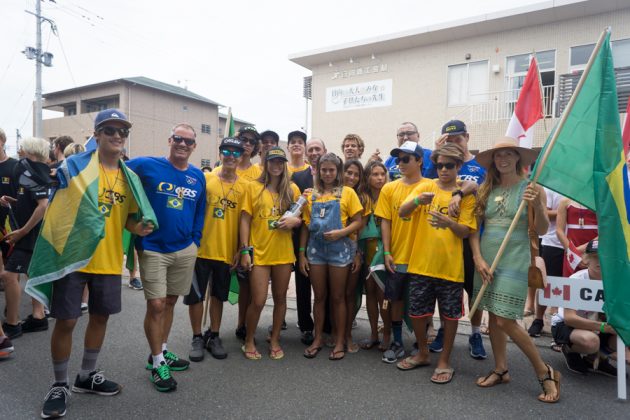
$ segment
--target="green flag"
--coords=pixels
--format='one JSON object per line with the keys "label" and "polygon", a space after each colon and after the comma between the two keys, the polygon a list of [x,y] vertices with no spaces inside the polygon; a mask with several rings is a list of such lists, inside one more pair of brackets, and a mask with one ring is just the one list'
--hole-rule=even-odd
{"label": "green flag", "polygon": [[231,107],[229,107],[226,119],[225,130],[224,129],[225,135],[225,137],[233,137],[235,133],[234,121],[232,116]]}
{"label": "green flag", "polygon": [[539,183],[586,206],[597,213],[599,228],[599,254],[602,270],[605,299],[604,309],[609,323],[614,327],[626,345],[630,344],[630,196],[628,173],[624,158],[613,59],[610,43],[610,31],[606,31],[603,40],[599,42],[582,77],[581,86],[574,94],[575,98],[571,102],[557,128],[557,137],[554,143],[555,130],[549,137],[533,173]]}

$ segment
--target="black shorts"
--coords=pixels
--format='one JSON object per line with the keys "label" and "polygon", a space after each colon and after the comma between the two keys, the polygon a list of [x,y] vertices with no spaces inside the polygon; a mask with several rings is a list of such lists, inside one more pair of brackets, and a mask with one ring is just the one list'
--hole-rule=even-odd
{"label": "black shorts", "polygon": [[82,295],[86,283],[89,291],[88,309],[90,314],[101,315],[111,315],[121,312],[121,275],[92,274],[92,273],[73,272],[62,278],[53,282],[53,286],[51,302],[51,317],[62,320],[79,318],[82,314],[81,307]]}
{"label": "black shorts", "polygon": [[544,259],[547,275],[551,276],[555,276],[562,277],[563,273],[564,249],[551,246],[544,246],[544,244],[541,248],[540,256]]}
{"label": "black shorts", "polygon": [[230,267],[227,263],[220,261],[201,258],[197,258],[195,264],[194,273],[189,294],[183,298],[184,304],[191,305],[199,303],[204,301],[208,285],[210,283],[210,295],[223,302],[227,301],[229,293],[230,281]]}
{"label": "black shorts", "polygon": [[551,327],[552,337],[556,344],[563,345],[567,345],[571,348],[572,343],[570,339],[570,335],[574,328],[567,325],[563,322],[558,322],[557,324]]}
{"label": "black shorts", "polygon": [[408,286],[408,274],[406,273],[395,272],[394,274],[388,272],[386,277],[384,295],[386,299],[395,302],[404,300],[407,284]]}
{"label": "black shorts", "polygon": [[463,283],[459,283],[427,276],[411,274],[409,280],[409,316],[413,318],[418,318],[432,316],[434,312],[436,300],[438,304],[440,315],[448,320],[457,320],[462,317],[463,309]]}
{"label": "black shorts", "polygon": [[5,266],[5,271],[13,273],[28,274],[28,269],[32,256],[32,251],[24,250],[15,247],[6,261]]}

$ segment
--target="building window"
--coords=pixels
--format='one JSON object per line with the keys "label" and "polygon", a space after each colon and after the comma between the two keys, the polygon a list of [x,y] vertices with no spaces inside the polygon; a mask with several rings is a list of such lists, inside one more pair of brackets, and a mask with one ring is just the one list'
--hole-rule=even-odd
{"label": "building window", "polygon": [[480,103],[486,102],[488,98],[488,86],[489,82],[488,69],[488,61],[482,61],[478,62],[459,65],[453,65],[448,67],[448,85],[447,89],[448,103],[449,107]]}
{"label": "building window", "polygon": [[[506,101],[508,105],[507,115],[511,115],[524,82],[533,54],[523,54],[521,55],[507,57],[506,68]],[[547,117],[553,114],[553,105],[555,89],[555,50],[540,51],[535,54],[537,59],[541,82],[543,89],[544,113]]]}
{"label": "building window", "polygon": [[201,167],[212,167],[211,160],[209,159],[201,159]]}
{"label": "building window", "polygon": [[119,96],[115,94],[115,96],[83,100],[81,104],[81,109],[82,113],[89,113],[96,112],[111,108],[119,108]]}
{"label": "building window", "polygon": [[579,46],[571,47],[570,52],[570,71],[575,72],[580,70],[584,70],[589,59],[594,49],[595,44],[588,44]]}
{"label": "building window", "polygon": [[72,116],[77,114],[76,104],[71,104],[73,105],[68,105],[64,106],[64,116]]}
{"label": "building window", "polygon": [[208,124],[202,124],[201,127],[201,132],[207,134],[211,134],[211,126]]}
{"label": "building window", "polygon": [[630,39],[624,39],[611,42],[613,58],[614,66],[615,68],[628,67],[630,66]]}

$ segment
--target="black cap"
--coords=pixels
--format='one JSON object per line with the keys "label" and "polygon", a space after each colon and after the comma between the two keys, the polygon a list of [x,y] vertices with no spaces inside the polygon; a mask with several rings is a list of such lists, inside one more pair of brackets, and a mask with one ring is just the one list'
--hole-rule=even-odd
{"label": "black cap", "polygon": [[257,140],[260,140],[260,135],[254,126],[248,125],[244,126],[239,129],[239,134],[241,135],[247,132],[252,133],[255,135]]}
{"label": "black cap", "polygon": [[598,251],[598,241],[599,240],[595,239],[588,242],[585,252],[587,254],[597,253]]}
{"label": "black cap", "polygon": [[285,151],[282,148],[274,146],[267,153],[265,158],[267,162],[268,161],[274,159],[281,159],[286,162],[289,161],[287,160]]}
{"label": "black cap", "polygon": [[240,139],[233,137],[226,137],[228,138],[223,138],[220,144],[219,148],[220,150],[227,147],[233,147],[239,150],[244,151],[244,148],[243,143]]}
{"label": "black cap", "polygon": [[291,132],[290,132],[287,137],[287,141],[290,141],[292,137],[297,137],[301,138],[304,142],[305,143],[307,139],[307,137],[306,133],[300,130],[295,130]]}
{"label": "black cap", "polygon": [[275,131],[269,130],[267,130],[260,133],[260,139],[262,139],[266,137],[272,137],[275,143],[278,144],[279,142],[279,136]]}
{"label": "black cap", "polygon": [[444,124],[441,130],[442,134],[454,135],[467,134],[467,129],[465,123],[460,120],[452,120]]}

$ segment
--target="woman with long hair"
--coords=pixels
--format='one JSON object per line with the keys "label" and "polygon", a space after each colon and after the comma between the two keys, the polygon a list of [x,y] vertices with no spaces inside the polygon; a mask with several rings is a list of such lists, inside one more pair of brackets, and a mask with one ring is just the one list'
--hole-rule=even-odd
{"label": "woman with long hair", "polygon": [[353,262],[356,252],[356,243],[349,237],[361,228],[361,215],[363,208],[355,191],[343,185],[342,175],[343,171],[341,159],[331,152],[318,159],[317,174],[314,188],[308,199],[303,215],[305,224],[302,228],[300,237],[299,258],[300,269],[304,275],[308,275],[311,281],[315,297],[314,304],[315,340],[304,352],[305,357],[314,358],[321,349],[326,297],[330,292],[331,315],[335,328],[335,345],[329,356],[329,360],[340,360],[345,356],[344,345],[346,318],[345,290],[350,266]]}
{"label": "woman with long hair", "polygon": [[241,259],[239,264],[245,269],[251,271],[249,280],[251,293],[251,300],[246,313],[246,338],[242,350],[246,358],[252,360],[261,359],[261,355],[256,348],[254,338],[260,315],[267,299],[268,286],[270,278],[274,305],[272,330],[270,340],[269,357],[275,360],[281,359],[285,355],[279,343],[281,326],[286,313],[286,295],[291,274],[291,267],[295,260],[292,243],[291,229],[301,224],[298,216],[282,217],[300,195],[299,188],[289,180],[286,153],[280,147],[273,147],[268,151],[264,161],[263,171],[258,179],[249,183],[244,196],[240,222]]}
{"label": "woman with long hair", "polygon": [[484,224],[484,232],[480,239],[479,231],[473,233],[470,240],[476,271],[474,282],[474,299],[484,282],[488,287],[480,301],[478,310],[487,310],[489,314],[490,337],[495,363],[494,369],[486,376],[478,378],[477,385],[481,387],[490,387],[510,381],[507,364],[507,336],[511,339],[528,358],[534,369],[542,390],[538,398],[542,402],[551,403],[558,402],[560,395],[560,374],[543,361],[537,348],[524,329],[515,320],[522,318],[528,287],[528,268],[530,261],[527,212],[522,213],[495,271],[490,273],[490,265],[493,261],[522,200],[534,211],[534,229],[540,235],[546,233],[549,223],[546,213],[546,196],[541,186],[529,185],[523,170],[536,159],[537,153],[531,149],[519,147],[516,140],[508,137],[496,141],[494,147],[477,155],[477,161],[489,171],[478,192],[475,210],[479,225]]}
{"label": "woman with long hair", "polygon": [[[366,206],[367,221],[359,236],[359,246],[362,252],[364,264],[367,272],[378,249],[380,239],[380,218],[375,216],[374,212],[381,190],[388,180],[388,174],[386,166],[381,161],[371,161],[365,166],[363,181],[359,196],[366,198]],[[359,344],[362,349],[369,350],[378,344],[383,351],[388,348],[391,335],[391,320],[389,316],[389,311],[383,309],[384,292],[370,275],[365,281],[366,306],[370,327],[370,338],[362,340]],[[384,324],[382,346],[379,339],[378,328],[379,312]]]}

